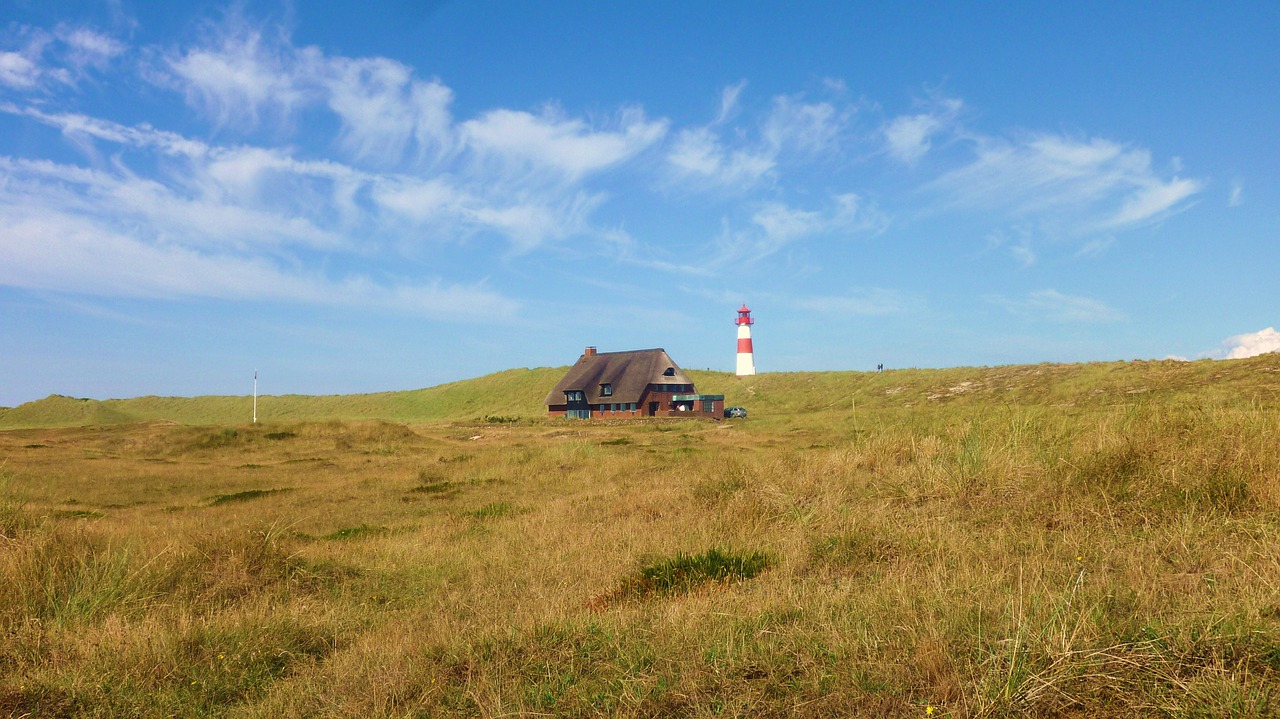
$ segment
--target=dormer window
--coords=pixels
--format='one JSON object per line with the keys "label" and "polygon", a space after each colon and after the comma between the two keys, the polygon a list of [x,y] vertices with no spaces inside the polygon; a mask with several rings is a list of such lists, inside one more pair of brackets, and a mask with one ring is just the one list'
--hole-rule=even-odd
{"label": "dormer window", "polygon": [[604,383],[600,385],[601,391],[601,396],[607,397],[612,396],[613,392],[611,383]]}
{"label": "dormer window", "polygon": [[667,367],[663,373],[663,376],[670,377],[674,376],[675,372],[674,367]]}

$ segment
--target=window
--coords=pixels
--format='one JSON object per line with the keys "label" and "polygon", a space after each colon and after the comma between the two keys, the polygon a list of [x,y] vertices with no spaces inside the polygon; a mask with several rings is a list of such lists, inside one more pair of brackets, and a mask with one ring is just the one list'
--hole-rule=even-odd
{"label": "window", "polygon": [[579,402],[584,401],[585,397],[582,391],[571,390],[565,392],[567,402]]}
{"label": "window", "polygon": [[669,367],[663,372],[663,376],[673,377],[675,373],[674,367]]}
{"label": "window", "polygon": [[612,396],[612,387],[611,383],[604,383],[600,385],[601,389],[601,395],[605,397]]}

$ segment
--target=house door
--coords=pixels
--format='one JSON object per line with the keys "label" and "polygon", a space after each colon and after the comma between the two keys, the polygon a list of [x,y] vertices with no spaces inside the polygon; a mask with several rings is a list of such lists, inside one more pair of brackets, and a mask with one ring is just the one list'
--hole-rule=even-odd
{"label": "house door", "polygon": [[648,416],[652,417],[656,416],[659,406],[659,402],[653,401],[649,402],[648,409]]}

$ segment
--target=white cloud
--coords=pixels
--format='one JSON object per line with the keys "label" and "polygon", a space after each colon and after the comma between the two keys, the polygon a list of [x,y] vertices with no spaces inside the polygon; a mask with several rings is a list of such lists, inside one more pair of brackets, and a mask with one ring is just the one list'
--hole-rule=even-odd
{"label": "white cloud", "polygon": [[807,162],[816,157],[824,157],[838,151],[842,135],[854,113],[831,102],[806,102],[801,95],[779,95],[772,98],[768,111],[756,126],[729,126],[728,121],[738,116],[744,82],[722,90],[721,108],[715,120],[706,125],[687,128],[677,133],[666,154],[667,166],[675,183],[692,189],[745,191],[774,178],[779,167],[786,164]]}
{"label": "white cloud", "polygon": [[0,103],[0,112],[25,116],[58,129],[66,135],[75,138],[79,136],[140,148],[155,148],[168,155],[194,157],[205,155],[209,149],[205,143],[187,138],[174,133],[158,130],[146,124],[130,127],[109,121],[73,113],[49,114],[30,107],[20,107],[7,103]]}
{"label": "white cloud", "polygon": [[524,201],[505,206],[486,205],[467,212],[466,219],[478,226],[499,232],[511,240],[516,252],[528,252],[549,239],[561,239],[568,235],[587,232],[587,218],[603,198],[599,195],[580,193],[557,202]]}
{"label": "white cloud", "polygon": [[1106,252],[1115,242],[1115,236],[1103,236],[1093,238],[1087,241],[1074,255],[1078,259],[1086,259],[1100,256]]}
{"label": "white cloud", "polygon": [[1232,336],[1223,343],[1225,354],[1224,359],[1240,359],[1252,357],[1267,353],[1280,351],[1280,334],[1272,326],[1259,331]]}
{"label": "white cloud", "polygon": [[1034,234],[1032,228],[1020,224],[1006,230],[1002,229],[996,230],[988,234],[986,238],[988,251],[1000,248],[1004,248],[1023,270],[1033,265],[1038,261],[1038,256],[1033,246],[1032,241]]}
{"label": "white cloud", "polygon": [[778,96],[773,99],[770,112],[764,123],[761,133],[764,140],[775,154],[788,150],[811,154],[833,149],[838,144],[839,134],[846,125],[849,118],[829,102],[806,103],[798,96]]}
{"label": "white cloud", "polygon": [[1200,191],[1204,184],[1197,180],[1158,177],[1152,169],[1149,152],[1100,139],[1081,141],[1055,135],[1039,135],[1017,141],[980,137],[975,144],[976,158],[969,164],[946,173],[928,186],[943,195],[953,207],[986,211],[1004,210],[1012,220],[1036,222],[1046,233],[1080,236],[1103,231],[1114,231],[1156,221],[1186,207],[1186,200]]}
{"label": "white cloud", "polygon": [[848,294],[841,295],[803,297],[789,300],[790,304],[800,309],[816,313],[843,316],[882,316],[908,313],[918,310],[923,304],[922,300],[915,295],[896,290],[877,288],[852,289]]}
{"label": "white cloud", "polygon": [[990,302],[1002,306],[1011,313],[1035,319],[1064,323],[1102,323],[1124,321],[1125,315],[1100,301],[1085,297],[1065,294],[1053,289],[1046,289],[1030,292],[1024,299],[1014,299],[997,296],[990,296],[985,299]]}
{"label": "white cloud", "polygon": [[288,45],[271,41],[259,30],[237,18],[224,25],[210,28],[214,45],[193,47],[170,55],[167,62],[171,82],[186,96],[187,102],[225,126],[257,126],[264,115],[270,114],[286,120],[297,109],[311,100],[309,64],[318,59],[319,52],[314,50],[295,52]]}
{"label": "white cloud", "polygon": [[39,90],[47,91],[57,87],[74,87],[88,70],[105,70],[113,59],[126,51],[124,44],[107,35],[85,28],[74,28],[63,23],[52,32],[12,23],[7,29],[12,36],[21,39],[24,47],[14,50],[0,50],[0,86],[23,91]]}
{"label": "white cloud", "polygon": [[714,267],[721,267],[737,262],[754,262],[762,260],[798,242],[812,237],[869,234],[881,231],[888,225],[888,218],[873,206],[868,205],[855,193],[846,193],[832,197],[829,207],[818,210],[799,209],[777,201],[764,202],[751,216],[749,226],[735,231],[729,229],[727,222],[718,243],[720,253],[709,264]]}
{"label": "white cloud", "polygon": [[56,31],[56,35],[67,47],[67,60],[81,72],[88,68],[101,69],[107,67],[111,60],[125,52],[127,46],[109,36],[87,28],[73,28],[61,25]]}
{"label": "white cloud", "polygon": [[293,246],[332,249],[345,244],[341,237],[320,227],[309,218],[224,202],[215,197],[185,195],[156,181],[127,174],[116,174],[42,161],[13,160],[0,157],[0,165],[9,180],[0,190],[0,207],[24,208],[56,215],[87,217],[113,227],[130,227],[136,236],[145,235],[165,244],[195,247],[251,247]]}
{"label": "white cloud", "polygon": [[455,142],[450,111],[452,91],[437,81],[424,82],[413,78],[411,69],[401,63],[384,58],[332,58],[323,63],[328,106],[343,120],[341,143],[355,158],[393,165],[403,160],[409,147],[416,142],[415,156],[420,159],[436,159],[452,151]]}
{"label": "white cloud", "polygon": [[563,117],[561,113],[550,109],[538,116],[525,112],[504,109],[491,111],[474,120],[463,123],[461,128],[471,149],[475,150],[483,161],[496,162],[510,172],[552,170],[571,182],[629,159],[662,138],[667,129],[666,121],[648,121],[639,109],[626,109],[620,115],[617,130],[596,130],[580,119]]}
{"label": "white cloud", "polygon": [[890,156],[908,165],[913,165],[931,150],[933,137],[954,124],[963,106],[960,100],[952,98],[939,98],[931,101],[926,112],[895,117],[883,126],[882,131]]}
{"label": "white cloud", "polygon": [[1242,180],[1237,179],[1232,181],[1228,199],[1228,207],[1240,207],[1244,202],[1244,189]]}
{"label": "white cloud", "polygon": [[[271,117],[287,132],[303,113],[328,110],[341,121],[337,144],[354,168],[331,163],[330,173],[286,157],[294,150],[219,149],[213,162],[193,180],[242,204],[272,207],[309,218],[319,213],[303,207],[303,199],[319,198],[350,226],[373,221],[389,223],[398,230],[430,228],[430,241],[449,241],[481,230],[507,236],[514,250],[525,253],[542,242],[577,235],[599,236],[589,217],[605,194],[580,187],[588,178],[623,164],[663,139],[668,121],[648,119],[640,108],[623,108],[601,125],[567,115],[550,104],[539,114],[501,108],[458,123],[452,116],[453,91],[438,80],[418,80],[409,66],[387,58],[330,56],[315,48],[294,48],[286,36],[257,29],[236,18],[212,30],[210,42],[168,55],[170,73],[165,81],[220,124],[242,115],[252,127]],[[288,203],[290,193],[300,198]]]}
{"label": "white cloud", "polygon": [[883,130],[890,154],[904,163],[913,164],[929,151],[931,145],[930,137],[942,127],[942,123],[932,115],[922,114],[921,115],[901,116],[891,121]]}
{"label": "white cloud", "polygon": [[728,86],[722,90],[720,108],[714,123],[717,125],[722,124],[732,119],[739,112],[739,99],[742,92],[745,88],[747,84],[747,80],[742,80],[734,85]]}
{"label": "white cloud", "polygon": [[444,180],[437,178],[422,180],[407,178],[379,182],[374,188],[372,196],[376,204],[415,223],[428,223],[458,216],[463,208],[480,204],[477,199],[469,197]]}
{"label": "white cloud", "polygon": [[108,296],[163,298],[205,297],[232,300],[281,300],[305,303],[405,310],[441,319],[463,321],[504,320],[517,312],[519,304],[482,286],[430,284],[380,284],[358,275],[332,280],[318,273],[287,271],[262,256],[207,251],[160,242],[154,244],[109,227],[94,219],[45,211],[28,212],[10,205],[0,205],[0,222],[7,228],[0,238],[0,284],[22,288]]}
{"label": "white cloud", "polygon": [[718,134],[707,128],[681,130],[667,158],[678,178],[721,187],[748,187],[758,182],[772,171],[775,165],[773,158],[769,153],[757,153],[742,149],[729,151],[723,146]]}
{"label": "white cloud", "polygon": [[1199,181],[1174,178],[1167,182],[1153,182],[1135,190],[1124,202],[1116,214],[1100,223],[1096,229],[1104,230],[1134,225],[1166,215],[1185,199],[1200,191],[1202,185]]}
{"label": "white cloud", "polygon": [[40,71],[37,65],[29,58],[17,52],[0,52],[0,85],[5,85],[13,88],[24,89],[31,88],[36,85],[40,75]]}
{"label": "white cloud", "polygon": [[1024,269],[1035,264],[1038,258],[1031,246],[1029,240],[1025,239],[1009,248],[1011,254]]}

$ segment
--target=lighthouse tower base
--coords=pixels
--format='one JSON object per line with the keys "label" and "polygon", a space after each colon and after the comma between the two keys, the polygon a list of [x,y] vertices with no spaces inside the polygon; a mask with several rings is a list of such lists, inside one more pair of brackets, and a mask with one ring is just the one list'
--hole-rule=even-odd
{"label": "lighthouse tower base", "polygon": [[740,377],[745,376],[751,376],[756,374],[750,326],[744,323],[738,325],[738,344],[736,362],[736,375]]}

